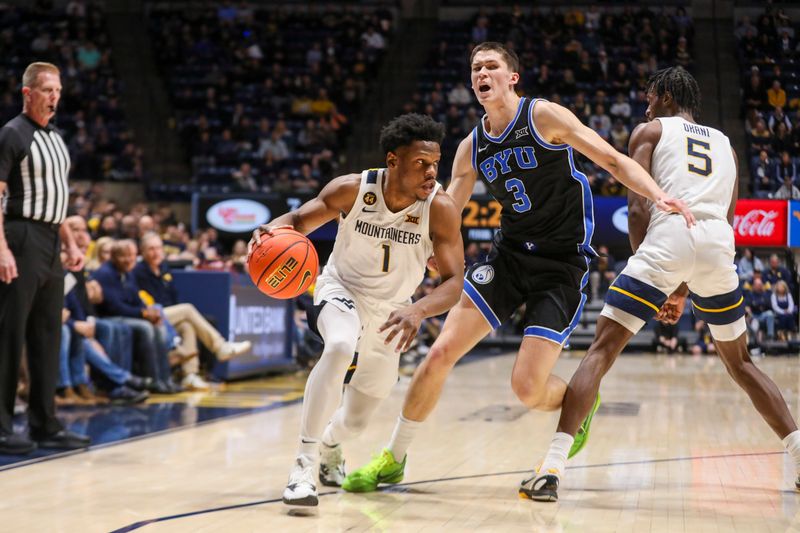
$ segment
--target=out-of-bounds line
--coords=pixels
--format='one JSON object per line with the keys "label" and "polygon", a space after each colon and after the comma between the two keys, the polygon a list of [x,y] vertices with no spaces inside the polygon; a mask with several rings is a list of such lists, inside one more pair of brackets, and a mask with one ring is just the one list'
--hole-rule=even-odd
{"label": "out-of-bounds line", "polygon": [[[699,456],[691,456],[671,458],[630,461],[585,465],[567,466],[566,470],[574,470],[618,466],[623,466],[699,460],[710,460],[727,458],[778,455],[786,454],[785,450],[772,452],[761,452]],[[282,502],[282,498],[271,499],[200,510],[172,515],[136,522],[113,531],[110,533],[126,533],[153,523],[161,522],[215,512],[239,509],[260,505]],[[392,492],[398,489],[418,485],[470,479],[518,475],[530,473],[530,469],[512,471],[466,475],[432,479],[390,485],[379,488],[376,492]],[[319,497],[344,493],[340,490],[320,493]]]}
{"label": "out-of-bounds line", "polygon": [[130,443],[149,438],[201,427],[211,424],[235,419],[246,416],[253,415],[299,403],[302,401],[302,397],[296,399],[279,402],[243,412],[226,415],[208,420],[178,427],[165,429],[101,444],[93,445],[86,449],[58,452],[24,461],[13,463],[0,467],[0,473],[14,469],[70,456],[95,451],[109,447]]}

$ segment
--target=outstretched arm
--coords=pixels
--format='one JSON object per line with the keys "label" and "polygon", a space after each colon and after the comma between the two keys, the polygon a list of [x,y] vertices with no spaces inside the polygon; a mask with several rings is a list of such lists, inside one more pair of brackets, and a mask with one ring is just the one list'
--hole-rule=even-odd
{"label": "outstretched arm", "polygon": [[459,215],[460,215],[470,198],[477,178],[477,172],[472,165],[472,133],[464,139],[459,144],[453,164],[451,180],[447,189],[447,193],[452,199]]}
{"label": "outstretched arm", "polygon": [[329,221],[337,218],[340,213],[348,213],[354,204],[360,185],[361,176],[357,174],[350,174],[335,178],[321,190],[318,196],[305,203],[295,210],[280,216],[254,230],[253,235],[248,245],[248,258],[254,246],[259,245],[262,234],[269,234],[272,230],[282,227],[290,227],[306,235]]}
{"label": "outstretched arm", "polygon": [[562,106],[548,102],[538,102],[534,108],[534,120],[539,130],[549,142],[556,144],[568,144],[610,173],[630,189],[654,202],[661,211],[682,213],[689,227],[695,223],[695,219],[682,200],[672,198],[659,188],[647,172],[632,159],[617,151],[593,130],[584,125],[567,109]]}
{"label": "outstretched arm", "polygon": [[432,202],[430,213],[430,231],[439,272],[443,282],[429,294],[410,305],[391,313],[386,322],[379,328],[379,332],[391,329],[385,341],[388,345],[397,335],[401,335],[396,348],[400,352],[407,350],[415,337],[423,319],[444,313],[457,303],[462,291],[464,267],[464,249],[460,231],[460,214],[452,198],[444,192],[439,192]]}
{"label": "outstretched arm", "polygon": [[[632,133],[629,144],[629,152],[633,160],[641,166],[646,172],[650,173],[652,155],[661,135],[661,125],[660,121],[655,120],[649,123],[637,126]],[[628,189],[628,226],[631,249],[635,253],[645,237],[651,216],[646,198],[630,189]]]}

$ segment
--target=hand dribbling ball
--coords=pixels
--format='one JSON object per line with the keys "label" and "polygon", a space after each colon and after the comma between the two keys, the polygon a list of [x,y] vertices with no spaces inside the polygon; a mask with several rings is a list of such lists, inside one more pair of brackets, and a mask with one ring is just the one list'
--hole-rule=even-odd
{"label": "hand dribbling ball", "polygon": [[304,293],[316,279],[318,271],[318,255],[311,241],[304,235],[292,229],[286,228],[277,228],[270,234],[262,234],[259,245],[254,248],[248,261],[248,271],[253,282],[261,292],[275,299],[291,299]]}

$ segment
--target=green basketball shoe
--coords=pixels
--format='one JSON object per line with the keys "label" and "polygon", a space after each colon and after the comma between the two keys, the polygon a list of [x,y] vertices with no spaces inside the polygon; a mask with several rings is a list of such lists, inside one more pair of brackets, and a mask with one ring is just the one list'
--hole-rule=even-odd
{"label": "green basketball shoe", "polygon": [[386,483],[393,484],[401,482],[404,476],[404,470],[407,456],[403,458],[402,462],[398,463],[392,454],[388,449],[383,449],[380,455],[374,455],[371,461],[365,466],[353,471],[347,475],[342,483],[342,487],[345,491],[352,492],[368,492],[375,491],[380,483]]}
{"label": "green basketball shoe", "polygon": [[595,401],[589,413],[580,426],[575,436],[573,444],[568,453],[568,458],[571,458],[582,450],[588,440],[590,427],[593,417],[600,405],[600,395],[598,394]]}

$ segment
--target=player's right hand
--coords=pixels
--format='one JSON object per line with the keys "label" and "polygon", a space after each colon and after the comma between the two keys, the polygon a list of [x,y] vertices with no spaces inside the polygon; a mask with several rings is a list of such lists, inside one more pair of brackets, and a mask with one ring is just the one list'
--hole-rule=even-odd
{"label": "player's right hand", "polygon": [[276,225],[274,226],[266,224],[260,226],[254,230],[251,239],[248,243],[247,250],[247,261],[249,261],[253,249],[260,244],[262,235],[271,235],[274,230],[279,229],[294,229],[294,226],[290,224]]}
{"label": "player's right hand", "polygon": [[18,277],[18,273],[15,259],[13,254],[10,249],[6,247],[6,248],[0,251],[0,282],[7,283],[11,283],[14,279]]}

